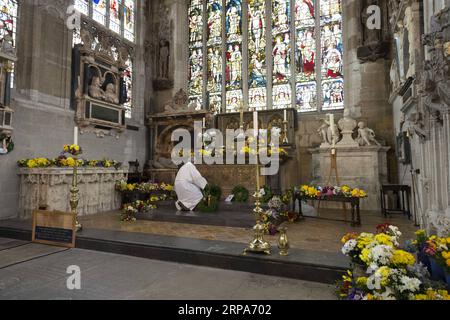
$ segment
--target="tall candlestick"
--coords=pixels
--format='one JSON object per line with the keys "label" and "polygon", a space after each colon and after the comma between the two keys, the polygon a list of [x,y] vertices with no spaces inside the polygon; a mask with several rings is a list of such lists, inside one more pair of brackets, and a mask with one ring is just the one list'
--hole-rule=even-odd
{"label": "tall candlestick", "polygon": [[241,105],[240,112],[240,126],[243,126],[244,120],[244,109],[243,105]]}
{"label": "tall candlestick", "polygon": [[258,112],[256,111],[255,110],[253,115],[254,129],[254,134],[255,138],[258,138],[259,129],[258,116]]}
{"label": "tall candlestick", "polygon": [[79,130],[77,126],[75,126],[74,129],[74,138],[73,140],[75,145],[78,145],[78,138]]}

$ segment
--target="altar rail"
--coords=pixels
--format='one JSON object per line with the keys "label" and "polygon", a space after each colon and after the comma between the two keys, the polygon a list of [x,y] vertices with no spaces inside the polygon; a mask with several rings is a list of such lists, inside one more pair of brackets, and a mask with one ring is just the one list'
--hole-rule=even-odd
{"label": "altar rail", "polygon": [[[70,206],[69,201],[73,172],[72,168],[20,168],[18,173],[20,177],[19,206],[19,218],[30,218],[33,211],[40,208],[50,210],[70,212]],[[78,168],[78,186],[80,190],[80,199],[78,210],[78,215],[87,215],[116,210],[120,209],[121,203],[121,194],[115,190],[115,181],[127,178],[127,174],[124,170],[112,168]]]}

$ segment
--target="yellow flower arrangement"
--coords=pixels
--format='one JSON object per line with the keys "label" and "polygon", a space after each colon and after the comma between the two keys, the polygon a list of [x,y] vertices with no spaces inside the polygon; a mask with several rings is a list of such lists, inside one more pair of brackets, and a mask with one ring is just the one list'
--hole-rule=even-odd
{"label": "yellow flower arrangement", "polygon": [[375,235],[367,233],[362,233],[357,239],[357,243],[358,243],[357,247],[362,250],[363,249],[367,247],[373,240]]}
{"label": "yellow flower arrangement", "polygon": [[351,192],[352,197],[359,198],[363,198],[367,197],[367,194],[363,190],[356,188],[357,189],[353,189]]}
{"label": "yellow flower arrangement", "polygon": [[342,192],[345,194],[347,194],[351,193],[351,188],[345,185],[341,187]]}
{"label": "yellow flower arrangement", "polygon": [[134,191],[136,187],[136,185],[134,184],[128,184],[127,186],[127,190],[130,191]]}
{"label": "yellow flower arrangement", "polygon": [[375,237],[375,242],[376,240],[379,244],[384,245],[391,246],[391,247],[395,244],[393,244],[391,236],[387,235],[388,234],[380,233],[382,234],[377,234]]}
{"label": "yellow flower arrangement", "polygon": [[424,300],[422,301],[429,300],[446,300],[446,301],[450,300],[450,296],[447,290],[437,290],[429,289],[423,294],[418,294],[414,296],[415,300]]}
{"label": "yellow flower arrangement", "polygon": [[341,240],[341,243],[344,244],[345,244],[349,241],[353,239],[357,239],[358,237],[359,236],[355,233],[350,233],[346,234]]}
{"label": "yellow flower arrangement", "polygon": [[404,267],[412,265],[414,265],[416,261],[413,255],[405,251],[401,250],[394,250],[393,255],[391,260],[392,264],[393,264],[398,267]]}

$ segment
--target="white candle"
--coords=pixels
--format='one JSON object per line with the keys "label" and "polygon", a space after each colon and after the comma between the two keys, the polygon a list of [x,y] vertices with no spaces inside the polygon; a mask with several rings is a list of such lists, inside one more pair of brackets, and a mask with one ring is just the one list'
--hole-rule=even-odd
{"label": "white candle", "polygon": [[203,128],[206,128],[206,118],[203,118]]}
{"label": "white candle", "polygon": [[254,120],[253,118],[254,128],[254,133],[256,139],[258,136],[259,129],[258,116],[258,112],[256,111],[255,110],[253,116]]}
{"label": "white candle", "polygon": [[284,113],[284,121],[287,121],[287,111],[285,108]]}
{"label": "white candle", "polygon": [[76,125],[74,128],[74,145],[78,145],[78,139],[79,129]]}

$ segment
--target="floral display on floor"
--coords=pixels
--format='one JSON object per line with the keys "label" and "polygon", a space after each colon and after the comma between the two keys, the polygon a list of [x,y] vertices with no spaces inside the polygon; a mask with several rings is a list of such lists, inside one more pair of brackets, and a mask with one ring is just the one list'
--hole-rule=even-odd
{"label": "floral display on floor", "polygon": [[124,205],[123,207],[121,219],[122,222],[135,222],[136,220],[136,215],[139,213],[147,213],[158,208],[157,207],[154,203],[163,200],[155,196],[152,197],[152,198],[146,201],[141,201],[139,200],[133,203]]}
{"label": "floral display on floor", "polygon": [[[349,271],[338,284],[338,294],[340,299],[347,300],[450,300],[450,297],[444,283],[432,281],[428,270],[421,262],[417,262],[416,257],[410,252],[400,249],[399,240],[402,234],[397,227],[387,224],[377,226],[377,234],[365,233],[358,234],[352,233],[345,235],[342,239],[343,247],[341,252],[350,258],[354,267],[353,271]],[[442,246],[442,250],[446,249],[447,242]]]}
{"label": "floral display on floor", "polygon": [[357,188],[352,188],[345,185],[340,187],[336,186],[333,187],[329,186],[325,187],[321,187],[306,185],[302,185],[299,189],[301,196],[313,199],[328,197],[336,197],[359,198],[366,198],[367,194],[364,190]]}
{"label": "floral display on floor", "polygon": [[427,236],[425,230],[420,230],[416,232],[416,238],[412,243],[413,247],[416,251],[418,256],[418,260],[428,267],[434,280],[445,281],[450,287],[450,237],[443,238],[435,235]]}
{"label": "floral display on floor", "polygon": [[270,235],[274,235],[278,233],[278,227],[283,223],[287,221],[291,223],[298,221],[298,214],[294,212],[289,211],[288,208],[287,203],[283,201],[283,196],[274,196],[268,203],[269,209],[264,212],[262,217],[262,221],[264,225],[266,233]]}

